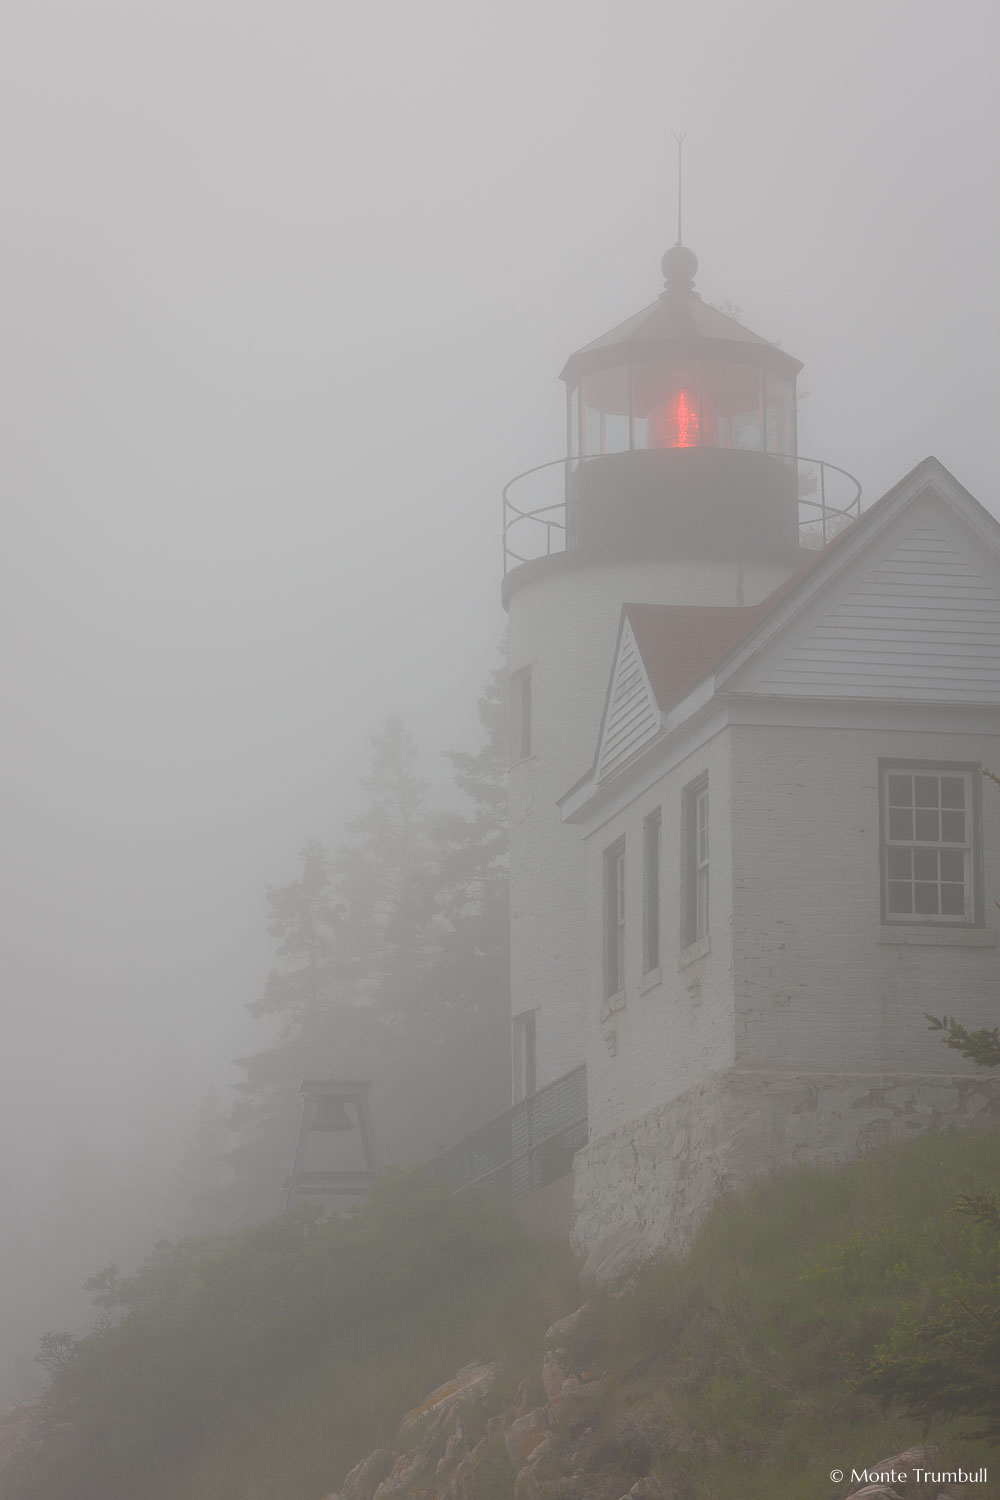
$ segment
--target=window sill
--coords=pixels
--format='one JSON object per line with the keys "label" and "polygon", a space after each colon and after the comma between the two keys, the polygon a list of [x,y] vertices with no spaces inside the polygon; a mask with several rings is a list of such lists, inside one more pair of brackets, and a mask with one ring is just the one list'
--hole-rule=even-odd
{"label": "window sill", "polygon": [[658,965],[656,968],[644,974],[639,984],[638,991],[640,994],[644,994],[658,986],[661,982],[662,978],[661,968]]}
{"label": "window sill", "polygon": [[901,925],[882,927],[878,940],[880,944],[897,945],[934,945],[968,947],[996,947],[998,935],[994,929],[958,927],[928,927]]}
{"label": "window sill", "polygon": [[711,935],[709,934],[690,945],[681,951],[678,961],[678,968],[682,969],[710,953],[711,949]]}
{"label": "window sill", "polygon": [[626,991],[622,990],[604,1000],[601,1011],[601,1022],[609,1020],[611,1015],[623,1009],[626,1003]]}

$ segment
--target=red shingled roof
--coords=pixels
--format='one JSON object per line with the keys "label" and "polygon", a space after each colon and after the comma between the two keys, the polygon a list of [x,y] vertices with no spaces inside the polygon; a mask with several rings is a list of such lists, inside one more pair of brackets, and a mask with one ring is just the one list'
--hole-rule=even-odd
{"label": "red shingled roof", "polygon": [[761,617],[763,607],[627,604],[625,609],[659,708],[665,710],[687,694],[748,632]]}
{"label": "red shingled roof", "polygon": [[624,606],[659,707],[663,712],[682,698],[716,667],[774,608],[839,547],[856,522],[823,548],[817,551],[767,597],[756,606],[724,606],[629,604]]}

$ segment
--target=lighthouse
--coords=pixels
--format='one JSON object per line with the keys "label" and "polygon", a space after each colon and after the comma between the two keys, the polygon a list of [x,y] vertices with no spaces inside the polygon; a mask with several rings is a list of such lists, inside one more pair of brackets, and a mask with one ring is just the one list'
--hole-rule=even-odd
{"label": "lighthouse", "polygon": [[654,303],[569,356],[561,375],[567,391],[565,456],[518,476],[505,490],[503,602],[508,614],[512,1045],[514,1103],[586,1061],[587,924],[580,831],[562,822],[557,802],[591,767],[624,603],[751,608],[771,594],[800,566],[805,544],[825,541],[837,519],[857,511],[859,487],[832,466],[800,460],[797,450],[796,383],[801,361],[703,300],[694,286],[699,262],[690,248],[677,243],[662,256],[663,289]]}
{"label": "lighthouse", "polygon": [[509,793],[513,1098],[510,1170],[530,1160],[532,1188],[572,1175],[572,1242],[597,1277],[665,1246],[682,1249],[713,1198],[787,1162],[832,1162],[922,1130],[1000,1119],[1000,1083],[941,1045],[925,1021],[948,1002],[970,1029],[994,1025],[1000,876],[1000,525],[933,456],[926,458],[861,514],[859,484],[834,465],[799,454],[796,427],[798,360],[699,297],[694,253],[679,243],[663,256],[664,290],[650,307],[573,354],[565,364],[566,452],[508,483],[505,494],[503,599],[509,615],[510,741]]}

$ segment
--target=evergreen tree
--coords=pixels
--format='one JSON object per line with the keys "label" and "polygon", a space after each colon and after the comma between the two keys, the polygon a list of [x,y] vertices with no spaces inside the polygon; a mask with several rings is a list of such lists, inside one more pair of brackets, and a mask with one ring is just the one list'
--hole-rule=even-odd
{"label": "evergreen tree", "polygon": [[352,840],[336,853],[336,886],[343,906],[343,955],[355,997],[384,1031],[413,1035],[426,1023],[426,979],[434,947],[438,878],[426,804],[426,784],[418,774],[416,745],[398,717],[392,715],[372,742],[372,770],[363,784],[370,799],[366,809],[347,826]]}
{"label": "evergreen tree", "polygon": [[438,816],[436,832],[442,886],[441,901],[447,930],[441,949],[447,962],[464,971],[457,992],[474,1011],[493,1004],[498,991],[502,992],[505,1007],[508,1001],[509,957],[508,843],[506,817],[507,748],[506,743],[507,699],[505,670],[499,666],[491,675],[477,706],[484,739],[479,752],[446,752],[454,768],[456,784],[472,804],[472,813],[451,812]]}
{"label": "evergreen tree", "polygon": [[335,1068],[336,1046],[354,1021],[344,978],[340,946],[342,918],[327,850],[314,839],[301,851],[301,872],[297,880],[266,890],[270,914],[266,931],[275,939],[277,963],[266,981],[263,996],[248,1007],[254,1018],[272,1018],[280,1024],[274,1045],[237,1061],[246,1076],[237,1087],[237,1098],[229,1122],[237,1138],[229,1157],[233,1175],[228,1191],[228,1212],[236,1226],[244,1226],[270,1216],[283,1206],[282,1185],[290,1166],[301,1106],[299,1086],[306,1077],[322,1076]]}
{"label": "evergreen tree", "polygon": [[267,898],[271,913],[266,931],[276,940],[276,953],[281,965],[269,975],[262,998],[250,1006],[251,1014],[258,1018],[269,1014],[280,1017],[282,1038],[301,1031],[310,1036],[318,1031],[334,1009],[338,974],[338,943],[342,913],[337,901],[329,856],[323,845],[312,839],[301,852],[302,869],[300,878],[283,887],[268,887]]}
{"label": "evergreen tree", "polygon": [[430,813],[414,742],[398,717],[390,717],[373,741],[366,807],[348,826],[346,844],[330,853],[314,840],[302,852],[299,878],[267,892],[277,963],[251,1013],[279,1024],[275,1043],[239,1061],[245,1074],[229,1121],[238,1138],[230,1156],[234,1179],[226,1192],[231,1223],[244,1225],[278,1211],[300,1116],[299,1084],[308,1077],[369,1078],[375,1131],[383,1161],[406,1166],[427,1158],[509,1104],[509,976],[505,805],[506,799],[505,680],[500,670],[493,673],[478,706],[484,739],[476,752],[449,752],[457,784],[470,803],[468,812]]}
{"label": "evergreen tree", "polygon": [[413,1108],[409,1049],[426,1025],[429,962],[434,949],[436,872],[414,742],[398,718],[392,717],[372,742],[372,770],[363,784],[371,800],[348,826],[349,842],[332,854],[314,840],[302,852],[300,878],[269,890],[269,933],[276,941],[277,960],[260,999],[250,1006],[251,1015],[279,1022],[276,1043],[239,1061],[245,1075],[230,1119],[238,1138],[231,1156],[234,1172],[232,1212],[238,1224],[251,1223],[279,1210],[301,1112],[300,1084],[309,1077],[368,1078],[375,1084],[373,1101],[382,1150],[391,1160],[412,1162],[426,1148],[407,1123]]}
{"label": "evergreen tree", "polygon": [[230,1128],[218,1087],[214,1085],[205,1093],[199,1107],[193,1133],[185,1143],[181,1161],[170,1177],[168,1197],[172,1213],[171,1233],[179,1237],[210,1235],[223,1232],[231,1227],[228,1189],[231,1173],[228,1155]]}
{"label": "evergreen tree", "polygon": [[438,1144],[448,1144],[510,1105],[509,1017],[510,995],[508,848],[506,813],[507,745],[507,681],[502,665],[492,672],[477,706],[484,738],[478,752],[447,752],[457,784],[472,808],[466,812],[451,811],[439,815],[436,824],[442,927],[433,969],[440,1031],[445,1038],[437,1072],[447,1072],[447,1108],[438,1111]]}

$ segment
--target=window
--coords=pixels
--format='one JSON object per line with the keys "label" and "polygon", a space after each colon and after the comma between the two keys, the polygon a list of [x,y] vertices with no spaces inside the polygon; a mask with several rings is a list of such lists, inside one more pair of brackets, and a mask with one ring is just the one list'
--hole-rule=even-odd
{"label": "window", "polygon": [[682,886],[682,947],[688,947],[709,934],[709,795],[707,778],[703,778],[684,790],[682,811],[684,864]]}
{"label": "window", "polygon": [[604,853],[605,975],[605,999],[625,991],[625,842],[621,840]]}
{"label": "window", "polygon": [[643,973],[649,974],[660,966],[660,865],[661,843],[661,813],[658,809],[644,820],[644,851]]}
{"label": "window", "polygon": [[516,1103],[536,1091],[536,1037],[535,1010],[530,1010],[514,1016],[512,1023],[512,1048],[513,1102]]}
{"label": "window", "polygon": [[888,923],[902,922],[982,925],[982,912],[977,907],[975,869],[979,782],[978,767],[905,763],[893,765],[881,763],[882,886],[883,920]]}
{"label": "window", "polygon": [[527,667],[510,674],[509,742],[509,760],[511,765],[530,756],[532,752],[532,696],[531,667]]}

